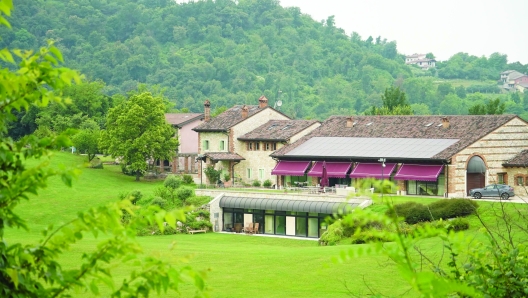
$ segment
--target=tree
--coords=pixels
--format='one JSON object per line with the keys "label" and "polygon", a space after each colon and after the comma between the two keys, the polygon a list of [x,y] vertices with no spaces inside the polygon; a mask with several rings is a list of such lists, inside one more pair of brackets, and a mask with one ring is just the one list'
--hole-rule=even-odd
{"label": "tree", "polygon": [[468,109],[469,116],[470,115],[500,115],[504,113],[506,106],[505,108],[505,103],[501,102],[499,98],[494,99],[496,100],[490,100],[485,104],[479,103],[475,104]]}
{"label": "tree", "polygon": [[430,52],[426,54],[426,58],[429,59],[436,59],[433,53],[431,52]]}
{"label": "tree", "polygon": [[406,98],[405,92],[404,92],[398,87],[391,86],[390,88],[386,88],[384,93],[381,97],[382,101],[382,107],[380,108],[374,106],[365,114],[376,115],[412,115],[413,112]]}
{"label": "tree", "polygon": [[[165,293],[170,289],[177,290],[183,279],[183,275],[194,279],[199,289],[203,289],[203,277],[192,270],[180,269],[150,256],[144,259],[140,257],[141,247],[132,237],[140,225],[157,223],[162,230],[164,220],[175,229],[176,220],[185,220],[184,210],[157,213],[155,208],[133,216],[128,225],[123,225],[121,218],[125,209],[134,214],[137,210],[128,199],[78,213],[77,217],[57,228],[49,227],[42,232],[43,238],[24,244],[5,238],[5,230],[9,228],[21,233],[28,230],[26,221],[15,212],[15,208],[24,200],[28,200],[47,185],[48,178],[59,175],[66,184],[71,185],[75,172],[71,170],[60,171],[47,167],[54,147],[71,145],[68,136],[64,134],[41,138],[34,134],[24,136],[17,140],[7,135],[7,123],[13,119],[15,111],[27,111],[32,106],[45,107],[50,102],[63,103],[62,90],[67,86],[81,81],[78,73],[59,65],[62,61],[62,54],[52,43],[36,52],[4,49],[0,50],[0,58],[3,66],[0,70],[0,112],[0,231],[0,297],[61,297],[88,290],[93,295],[99,295],[98,285],[103,283],[111,288],[111,297],[134,297]],[[106,235],[93,252],[85,251],[76,269],[72,264],[62,267],[63,253],[86,236],[100,234]],[[129,277],[116,284],[112,277],[115,264],[130,263],[132,259],[136,266]],[[3,14],[10,15],[12,1],[4,0],[0,2],[0,23],[9,26]],[[13,54],[17,56],[17,64],[13,58]]]}
{"label": "tree", "polygon": [[151,93],[145,92],[140,94],[134,94],[127,100],[109,111],[106,124],[106,130],[102,131],[100,142],[100,146],[106,153],[110,154],[114,157],[121,157],[123,161],[136,175],[136,180],[139,181],[141,176],[148,168],[147,161],[148,159],[160,160],[171,159],[175,153],[178,146],[178,141],[174,137],[175,131],[166,121],[164,116],[165,106],[163,99],[160,97],[153,97]]}
{"label": "tree", "polygon": [[73,136],[72,140],[73,144],[78,152],[87,154],[88,162],[92,160],[98,152],[98,144],[100,136],[100,129],[83,129]]}

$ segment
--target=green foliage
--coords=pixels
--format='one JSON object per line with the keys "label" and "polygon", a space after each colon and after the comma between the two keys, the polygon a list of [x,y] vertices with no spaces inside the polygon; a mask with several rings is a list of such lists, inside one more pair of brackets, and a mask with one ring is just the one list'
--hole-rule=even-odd
{"label": "green foliage", "polygon": [[264,181],[262,185],[265,187],[269,187],[268,188],[272,186],[272,181],[268,179]]}
{"label": "green foliage", "polygon": [[468,230],[470,226],[469,222],[467,219],[459,217],[458,217],[448,222],[450,223],[448,225],[448,230],[459,231]]}
{"label": "green foliage", "polygon": [[221,170],[217,170],[213,167],[215,166],[207,166],[204,168],[204,172],[210,184],[216,184],[217,182],[220,178],[222,172]]}
{"label": "green foliage", "polygon": [[319,240],[319,244],[322,245],[335,245],[339,243],[343,236],[343,227],[341,223],[341,221],[337,221],[331,225],[329,225],[327,231],[324,232],[321,236]]}
{"label": "green foliage", "polygon": [[[80,74],[59,65],[63,59],[60,51],[50,43],[47,47],[34,51],[10,50],[6,48],[0,50],[0,59],[5,67],[0,70],[0,165],[2,171],[0,178],[0,243],[0,258],[2,262],[0,269],[0,297],[47,297],[70,296],[73,292],[100,296],[99,287],[103,284],[110,289],[110,297],[133,297],[165,294],[170,290],[176,290],[186,277],[194,280],[199,291],[204,290],[203,275],[187,268],[180,269],[151,256],[144,258],[140,256],[142,249],[133,237],[137,226],[157,224],[163,230],[163,221],[174,222],[178,219],[184,221],[185,217],[183,211],[166,212],[154,207],[142,212],[127,199],[77,213],[76,217],[58,227],[49,226],[42,233],[42,237],[23,244],[6,238],[4,234],[7,228],[16,229],[21,233],[28,228],[25,220],[15,213],[15,208],[23,201],[28,200],[48,185],[48,178],[59,176],[64,183],[70,186],[77,173],[71,170],[56,170],[47,166],[52,153],[51,148],[72,145],[67,135],[60,133],[51,134],[47,136],[27,135],[16,140],[7,135],[9,122],[16,119],[14,112],[27,112],[32,105],[43,108],[51,104],[64,104],[62,90],[74,82],[80,83]],[[96,238],[100,235],[104,235],[96,250],[83,252],[78,264],[74,266],[63,266],[65,253],[87,235]],[[135,268],[126,279],[115,281],[112,277],[116,265],[129,264]],[[9,25],[3,15],[10,15],[12,1],[0,1],[0,24]],[[124,209],[128,215],[126,225],[122,224]]]}
{"label": "green foliage", "polygon": [[155,197],[150,201],[150,205],[153,205],[158,206],[158,207],[163,209],[167,204],[167,200],[161,197]]}
{"label": "green foliage", "polygon": [[470,215],[475,213],[479,205],[475,201],[464,199],[451,199],[447,200],[442,200],[426,205],[414,202],[410,202],[394,205],[394,208],[386,212],[392,212],[394,211],[397,216],[404,217],[405,221],[410,224],[414,224],[426,221],[432,221],[440,219],[447,219]]}
{"label": "green foliage", "polygon": [[446,200],[441,200],[432,203],[428,205],[430,210],[433,215],[434,219],[447,219],[451,218],[462,217],[474,214],[479,206],[476,201],[465,199],[448,199]]}
{"label": "green foliage", "polygon": [[142,173],[146,172],[147,166],[146,161],[151,158],[157,160],[171,159],[178,145],[177,139],[173,137],[175,132],[171,126],[166,123],[164,114],[165,110],[165,106],[162,97],[155,97],[150,93],[132,94],[128,99],[109,111],[106,124],[107,129],[102,131],[99,146],[107,153],[112,155],[112,157],[121,157],[126,165],[129,165],[131,170],[136,174],[136,181],[140,178]]}
{"label": "green foliage", "polygon": [[193,185],[195,184],[192,176],[188,174],[184,174],[183,176],[182,174],[182,180],[183,184],[189,185]]}
{"label": "green foliage", "polygon": [[490,100],[485,104],[478,103],[469,108],[469,111],[468,111],[470,115],[499,115],[504,113],[505,109],[505,103],[503,102],[498,98],[494,99],[496,100]]}
{"label": "green foliage", "polygon": [[131,192],[129,196],[129,200],[130,200],[132,204],[136,205],[138,201],[142,199],[143,197],[143,195],[141,191],[139,190],[135,190]]}
{"label": "green foliage", "polygon": [[228,174],[230,173],[225,173],[223,177],[225,182],[228,182],[231,178],[232,177]]}
{"label": "green foliage", "polygon": [[412,115],[413,113],[412,109],[407,100],[405,92],[404,92],[398,87],[391,86],[390,88],[386,88],[381,98],[382,100],[382,107],[380,108],[374,106],[365,114],[372,115]]}
{"label": "green foliage", "polygon": [[261,182],[259,180],[255,180],[252,182],[252,186],[256,187],[260,187],[261,186]]}
{"label": "green foliage", "polygon": [[88,160],[90,161],[94,158],[96,153],[98,153],[98,145],[100,134],[99,128],[95,129],[85,129],[81,130],[74,135],[72,139],[73,144],[76,148],[78,152],[87,154]]}
{"label": "green foliage", "polygon": [[154,196],[156,197],[160,197],[166,200],[172,200],[173,196],[173,194],[170,189],[161,186],[154,189]]}
{"label": "green foliage", "polygon": [[198,207],[206,204],[210,202],[211,201],[211,197],[207,196],[192,196],[187,199],[186,202],[189,205]]}
{"label": "green foliage", "polygon": [[187,199],[193,196],[194,196],[194,189],[190,187],[182,187],[178,189],[176,193],[176,197],[182,202],[185,203]]}

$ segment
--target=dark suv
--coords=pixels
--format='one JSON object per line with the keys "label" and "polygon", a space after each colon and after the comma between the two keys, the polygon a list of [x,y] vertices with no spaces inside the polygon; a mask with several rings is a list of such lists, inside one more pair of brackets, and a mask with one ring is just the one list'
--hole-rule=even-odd
{"label": "dark suv", "polygon": [[492,184],[482,188],[470,189],[470,196],[474,197],[475,199],[479,199],[483,197],[499,197],[505,200],[511,197],[515,196],[513,188],[511,186],[503,184]]}

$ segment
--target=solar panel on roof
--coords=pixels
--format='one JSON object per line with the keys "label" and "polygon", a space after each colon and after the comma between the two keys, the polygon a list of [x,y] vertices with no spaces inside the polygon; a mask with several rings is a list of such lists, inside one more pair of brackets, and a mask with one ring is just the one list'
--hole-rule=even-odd
{"label": "solar panel on roof", "polygon": [[284,155],[288,156],[325,157],[347,158],[356,157],[369,157],[376,158],[382,156],[388,158],[430,158],[456,143],[459,139],[428,139],[406,138],[364,138],[342,137],[314,137]]}

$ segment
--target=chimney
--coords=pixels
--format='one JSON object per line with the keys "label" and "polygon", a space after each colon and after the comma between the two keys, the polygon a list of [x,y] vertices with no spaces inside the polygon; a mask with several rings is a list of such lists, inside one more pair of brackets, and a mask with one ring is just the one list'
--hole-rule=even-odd
{"label": "chimney", "polygon": [[208,100],[207,99],[204,103],[204,120],[205,122],[209,122],[210,120],[210,101]]}
{"label": "chimney", "polygon": [[442,125],[444,129],[446,129],[450,127],[450,123],[447,117],[442,117]]}
{"label": "chimney", "polygon": [[244,118],[244,119],[248,117],[248,113],[249,109],[245,104],[242,108],[241,113],[242,118]]}
{"label": "chimney", "polygon": [[346,126],[348,128],[353,127],[353,118],[351,117],[347,117]]}
{"label": "chimney", "polygon": [[268,106],[268,100],[263,94],[259,99],[259,108],[262,109]]}

